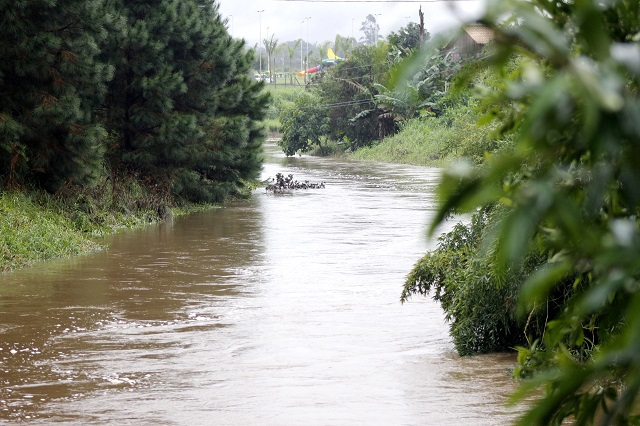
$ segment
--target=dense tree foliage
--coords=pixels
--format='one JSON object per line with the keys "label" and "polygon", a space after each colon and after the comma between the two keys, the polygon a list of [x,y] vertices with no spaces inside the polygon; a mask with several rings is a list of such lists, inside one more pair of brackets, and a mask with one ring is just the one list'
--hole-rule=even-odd
{"label": "dense tree foliage", "polygon": [[329,119],[328,108],[321,104],[322,99],[313,93],[304,92],[292,104],[285,107],[281,113],[281,121],[284,131],[281,140],[278,142],[287,156],[291,156],[297,153],[304,153],[309,151],[315,146],[322,150],[322,141],[326,136],[329,130]]}
{"label": "dense tree foliage", "polygon": [[[397,132],[399,122],[419,115],[426,108],[433,112],[436,98],[441,97],[445,88],[455,72],[456,66],[449,61],[432,46],[429,51],[434,52],[425,62],[425,56],[416,54],[419,47],[419,26],[410,24],[405,28],[401,28],[398,34],[391,35],[392,44],[380,42],[373,46],[361,44],[350,51],[348,60],[321,72],[313,80],[313,88],[320,97],[322,103],[329,108],[331,122],[326,136],[331,140],[339,141],[352,151],[372,145],[378,141]],[[343,44],[344,38],[336,37],[336,49],[348,49]],[[304,123],[304,117],[298,117],[300,121]],[[281,115],[281,121],[287,118]]]}
{"label": "dense tree foliage", "polygon": [[54,192],[66,184],[86,184],[94,180],[108,167],[112,172],[133,174],[169,199],[176,196],[199,201],[214,201],[232,193],[243,180],[257,177],[261,163],[260,152],[263,133],[256,123],[263,117],[269,97],[260,94],[261,84],[252,81],[249,76],[252,54],[244,49],[243,42],[230,38],[215,3],[203,0],[117,0],[113,1],[83,0],[66,2],[37,0],[1,3],[3,12],[0,18],[0,51],[3,57],[0,69],[0,146],[4,154],[0,158],[0,175],[5,183],[16,185],[36,183]]}
{"label": "dense tree foliage", "polygon": [[[408,57],[398,56],[391,67],[389,74],[390,78],[386,86],[380,84],[376,85],[377,93],[375,99],[377,107],[391,116],[397,121],[404,121],[419,117],[430,116],[439,116],[452,104],[451,100],[457,98],[454,104],[459,105],[466,103],[455,94],[448,93],[450,87],[464,67],[473,68],[474,64],[457,61],[452,58],[452,52],[439,49],[437,45],[425,45],[421,51],[414,50]],[[462,96],[469,100],[469,91],[466,90]]]}
{"label": "dense tree foliage", "polygon": [[[242,43],[229,38],[216,7],[202,1],[166,1],[140,1],[120,3],[120,11],[131,24],[116,45],[118,50],[114,53],[122,55],[117,62],[116,77],[111,85],[109,110],[112,123],[122,136],[122,145],[115,150],[123,165],[143,173],[168,193],[172,187],[179,194],[195,200],[215,201],[230,190],[227,183],[254,177],[260,160],[256,153],[244,158],[259,162],[246,167],[247,174],[233,167],[244,150],[255,144],[252,138],[260,137],[247,128],[251,121],[238,118],[234,110],[239,107],[244,111],[250,109],[240,105],[249,95],[252,89],[248,76],[250,59],[242,50]],[[265,100],[261,100],[251,105],[257,110],[249,116],[259,119]],[[232,112],[235,118],[228,117],[228,112]]]}
{"label": "dense tree foliage", "polygon": [[474,214],[468,226],[458,222],[453,229],[439,238],[438,248],[420,260],[409,275],[401,299],[404,303],[412,294],[432,294],[434,299],[441,304],[446,314],[446,320],[450,322],[450,332],[456,349],[461,355],[505,351],[542,335],[545,315],[554,315],[561,309],[565,298],[558,294],[547,312],[523,318],[518,315],[518,294],[521,286],[530,272],[542,262],[545,254],[535,250],[529,253],[522,268],[501,272],[492,267],[496,253],[495,246],[483,245],[504,208],[490,206]]}
{"label": "dense tree foliage", "polygon": [[[397,33],[392,31],[387,38],[390,45],[406,51],[406,50],[410,51],[419,47],[421,43],[420,26],[412,21],[405,27],[400,28]],[[425,41],[429,39],[430,35],[426,31],[425,37]]]}
{"label": "dense tree foliage", "polygon": [[325,104],[332,106],[330,114],[331,122],[329,137],[334,140],[341,140],[347,142],[352,149],[370,145],[379,138],[379,131],[378,114],[374,102],[374,96],[377,92],[374,84],[385,81],[388,77],[389,64],[387,58],[388,47],[385,43],[381,43],[376,46],[368,46],[360,45],[352,50],[349,60],[328,71],[318,82],[318,91]]}
{"label": "dense tree foliage", "polygon": [[[343,143],[350,151],[369,146],[398,130],[398,122],[416,116],[425,108],[433,109],[435,98],[442,95],[444,88],[454,73],[454,66],[434,54],[441,61],[436,64],[437,59],[425,62],[424,56],[412,55],[418,50],[420,37],[419,28],[416,24],[410,24],[390,36],[391,44],[382,42],[372,45],[361,44],[351,50],[350,45],[353,40],[337,36],[334,44],[336,52],[349,52],[348,60],[325,70],[313,77],[312,91],[320,97],[318,105],[323,104],[328,108],[330,120],[326,135],[329,139]],[[286,116],[290,111],[281,111],[280,119],[285,137],[301,131],[287,128],[291,125],[315,126],[313,116],[296,113],[295,121]],[[410,83],[404,84],[402,90],[392,90],[386,88],[405,78],[410,78]],[[364,23],[368,31],[375,31],[375,17],[371,16]],[[408,57],[412,58],[409,68],[401,64]],[[319,51],[323,51],[325,46],[321,44]],[[414,74],[407,75],[407,68]]]}
{"label": "dense tree foliage", "polygon": [[[577,424],[635,424],[638,420],[640,381],[640,275],[638,270],[640,249],[640,164],[636,160],[640,138],[639,65],[640,1],[601,2],[583,1],[574,2],[518,1],[490,1],[484,23],[497,31],[496,52],[489,60],[503,79],[488,92],[489,117],[495,117],[504,131],[514,132],[515,148],[489,157],[485,166],[477,169],[463,163],[446,171],[439,189],[440,208],[433,228],[451,213],[469,211],[498,202],[504,210],[480,243],[484,250],[493,250],[488,259],[491,269],[480,277],[493,282],[491,289],[499,289],[503,278],[516,274],[520,321],[539,316],[545,319],[541,335],[533,334],[527,346],[520,349],[518,375],[531,378],[524,382],[524,392],[543,386],[543,394],[522,420],[522,424],[560,424],[569,417]],[[433,279],[441,263],[435,262],[414,279],[415,289],[439,289],[441,284]],[[538,262],[528,263],[532,256],[540,256]],[[430,262],[438,253],[423,261]]]}
{"label": "dense tree foliage", "polygon": [[94,181],[100,173],[102,165],[103,143],[106,133],[103,125],[95,114],[96,108],[101,103],[106,90],[106,83],[112,76],[112,67],[99,58],[101,44],[107,36],[106,28],[113,17],[103,1],[74,0],[65,2],[49,1],[16,1],[2,0],[0,5],[0,112],[0,172],[3,182],[14,186],[29,183],[38,183],[50,190],[56,190],[68,182],[84,184]]}

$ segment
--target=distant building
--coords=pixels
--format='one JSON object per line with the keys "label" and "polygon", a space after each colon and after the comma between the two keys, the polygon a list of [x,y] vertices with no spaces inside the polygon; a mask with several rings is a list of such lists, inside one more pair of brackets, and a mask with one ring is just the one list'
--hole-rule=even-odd
{"label": "distant building", "polygon": [[453,59],[457,60],[469,58],[478,57],[483,47],[488,43],[494,39],[495,35],[492,29],[491,29],[479,24],[474,24],[463,27],[462,32],[448,44],[445,46],[444,50],[453,52]]}

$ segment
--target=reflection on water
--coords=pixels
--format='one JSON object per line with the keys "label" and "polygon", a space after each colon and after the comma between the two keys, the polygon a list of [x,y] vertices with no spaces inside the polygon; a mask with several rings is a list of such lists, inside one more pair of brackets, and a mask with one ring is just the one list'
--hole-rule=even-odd
{"label": "reflection on water", "polygon": [[433,191],[438,175],[437,170],[300,157],[286,158],[270,147],[264,177],[293,173],[296,180],[325,181],[326,189],[272,195],[258,189],[251,200],[236,202],[224,208],[180,218],[171,223],[113,237],[108,252],[40,264],[35,267],[0,276],[0,419],[43,423],[216,424],[505,424],[514,416],[503,404],[513,386],[509,370],[515,359],[510,354],[460,358],[453,351],[440,308],[430,300],[419,298],[400,306],[399,297],[404,277],[416,260],[430,247],[425,234],[432,207]]}

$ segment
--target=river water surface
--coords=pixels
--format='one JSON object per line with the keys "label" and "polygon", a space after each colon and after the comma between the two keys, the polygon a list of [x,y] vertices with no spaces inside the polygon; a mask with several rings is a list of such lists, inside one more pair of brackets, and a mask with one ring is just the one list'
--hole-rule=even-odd
{"label": "river water surface", "polygon": [[220,425],[502,425],[512,422],[514,414],[504,403],[514,386],[509,372],[515,360],[510,354],[459,358],[453,350],[440,307],[428,298],[417,297],[401,306],[399,298],[404,278],[417,259],[435,244],[426,237],[438,175],[435,169],[299,157],[286,159],[275,146],[267,145],[263,178],[292,173],[298,181],[326,182],[326,188],[278,194],[257,190],[252,199],[110,238],[108,251],[75,258],[41,263],[31,268],[0,275],[0,422],[91,424]]}

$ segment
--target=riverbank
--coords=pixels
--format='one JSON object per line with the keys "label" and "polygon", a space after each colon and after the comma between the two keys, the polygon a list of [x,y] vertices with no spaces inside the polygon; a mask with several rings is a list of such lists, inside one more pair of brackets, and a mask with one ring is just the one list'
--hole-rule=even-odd
{"label": "riverbank", "polygon": [[485,153],[494,151],[500,147],[505,146],[504,141],[497,141],[493,136],[494,128],[490,126],[481,126],[477,124],[478,117],[470,111],[459,110],[450,111],[439,117],[428,117],[410,120],[405,123],[399,133],[385,139],[373,146],[361,148],[349,154],[350,158],[362,160],[435,167],[443,167],[461,158],[467,158],[477,165],[484,161]]}
{"label": "riverbank", "polygon": [[[481,124],[481,116],[472,105],[461,103],[446,110],[439,117],[429,116],[412,119],[401,123],[399,132],[375,143],[371,146],[351,150],[348,143],[324,139],[321,146],[314,146],[305,153],[309,155],[338,158],[348,158],[356,160],[441,168],[463,158],[478,166],[485,161],[487,153],[497,152],[511,147],[513,135],[500,135],[496,124]],[[270,139],[274,141],[283,137],[275,126],[271,128]]]}
{"label": "riverbank", "polygon": [[59,257],[76,255],[99,250],[103,247],[94,242],[82,231],[77,228],[72,220],[53,199],[41,195],[13,192],[0,194],[0,271],[6,271],[30,265],[38,261]]}
{"label": "riverbank", "polygon": [[94,194],[84,193],[65,198],[53,196],[43,191],[17,191],[0,193],[0,273],[33,265],[39,261],[85,254],[106,249],[104,245],[95,242],[98,238],[114,234],[123,230],[139,228],[176,216],[198,211],[214,208],[212,204],[193,204],[176,207],[169,207],[161,200],[146,192],[138,185],[129,184],[128,190],[115,197],[108,191],[96,190]]}

